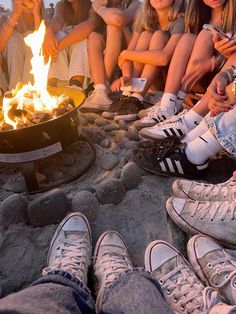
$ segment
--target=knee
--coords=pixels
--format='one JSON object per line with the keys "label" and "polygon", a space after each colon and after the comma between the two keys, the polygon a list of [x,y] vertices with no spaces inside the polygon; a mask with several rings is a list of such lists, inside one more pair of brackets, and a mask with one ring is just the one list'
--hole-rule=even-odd
{"label": "knee", "polygon": [[94,32],[93,32],[89,35],[88,40],[88,49],[90,49],[103,48],[103,38],[101,34]]}
{"label": "knee", "polygon": [[153,32],[149,31],[143,31],[140,36],[139,39],[141,41],[149,39],[151,39],[153,35]]}

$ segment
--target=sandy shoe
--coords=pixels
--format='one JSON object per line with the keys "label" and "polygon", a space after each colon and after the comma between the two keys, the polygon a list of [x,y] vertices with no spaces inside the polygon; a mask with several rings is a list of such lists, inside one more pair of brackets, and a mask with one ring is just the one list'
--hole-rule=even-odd
{"label": "sandy shoe", "polygon": [[56,230],[50,245],[47,261],[48,266],[43,269],[43,276],[54,270],[61,270],[67,272],[81,280],[87,286],[87,276],[88,268],[91,263],[91,253],[92,249],[91,244],[91,233],[89,224],[87,218],[81,213],[76,212],[68,215],[64,218]]}
{"label": "sandy shoe", "polygon": [[192,266],[196,273],[203,282],[208,285],[218,290],[231,305],[236,304],[236,258],[231,255],[225,251],[225,249],[212,239],[203,235],[197,235],[190,239],[187,247],[189,260]]}
{"label": "sandy shoe", "polygon": [[117,231],[105,231],[99,238],[96,245],[94,252],[94,269],[95,277],[97,284],[97,303],[96,301],[97,311],[99,312],[102,302],[103,295],[105,291],[118,277],[122,273],[128,270],[134,268],[131,261],[124,241]]}
{"label": "sandy shoe", "polygon": [[189,264],[185,259],[174,247],[163,241],[153,241],[148,246],[145,252],[145,269],[153,274],[159,282],[167,302],[173,310],[178,313],[191,314],[207,314],[213,306],[221,302],[218,292],[209,287],[205,288],[204,286],[195,274]]}
{"label": "sandy shoe", "polygon": [[194,234],[204,234],[212,237],[216,239],[220,242],[229,247],[236,247],[236,202],[228,201],[217,201],[213,202],[205,201],[194,201],[190,199],[179,198],[175,197],[170,197],[166,203],[166,208],[169,215],[174,222],[183,230],[187,233]]}
{"label": "sandy shoe", "polygon": [[112,102],[112,101],[108,96],[106,90],[102,89],[95,89],[88,97],[83,104],[80,109],[81,112],[101,112],[109,109]]}
{"label": "sandy shoe", "polygon": [[200,182],[181,179],[177,179],[173,184],[172,189],[176,196],[184,198],[189,198],[194,200],[205,201],[232,201],[236,200],[236,182],[233,177],[225,182],[217,184],[203,183]]}

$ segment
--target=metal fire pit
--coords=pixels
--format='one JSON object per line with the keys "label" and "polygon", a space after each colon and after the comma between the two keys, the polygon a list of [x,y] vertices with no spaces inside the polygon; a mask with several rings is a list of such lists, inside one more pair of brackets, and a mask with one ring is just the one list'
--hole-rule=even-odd
{"label": "metal fire pit", "polygon": [[[35,161],[48,157],[61,152],[66,148],[79,139],[78,126],[79,126],[78,115],[78,105],[77,107],[63,115],[47,121],[20,129],[9,130],[5,131],[0,131],[0,162],[7,163],[7,164],[12,163],[12,164],[21,163],[26,184],[29,192],[41,191],[37,181],[35,173]],[[83,101],[81,101],[81,105]]]}

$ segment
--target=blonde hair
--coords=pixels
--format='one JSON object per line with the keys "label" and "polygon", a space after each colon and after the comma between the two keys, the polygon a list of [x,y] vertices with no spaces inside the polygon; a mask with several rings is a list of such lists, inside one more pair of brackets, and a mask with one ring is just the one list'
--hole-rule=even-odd
{"label": "blonde hair", "polygon": [[[158,15],[155,9],[151,6],[150,1],[151,0],[144,0],[143,4],[140,7],[136,16],[136,17],[133,28],[134,28],[134,31],[141,32],[145,30],[148,31],[155,31],[159,29],[160,28],[159,24]],[[185,1],[183,0],[174,0],[173,4],[169,12],[168,17],[168,18],[170,22],[175,20],[181,16],[184,16]]]}
{"label": "blonde hair", "polygon": [[[211,15],[212,9],[205,4],[202,0],[188,0],[188,3],[185,15],[185,19],[186,31],[194,34],[198,34],[202,29],[203,23],[209,23],[211,19]],[[224,5],[222,9],[222,17],[221,15],[222,20],[221,29],[225,32],[229,32],[236,33],[236,0],[227,0]]]}

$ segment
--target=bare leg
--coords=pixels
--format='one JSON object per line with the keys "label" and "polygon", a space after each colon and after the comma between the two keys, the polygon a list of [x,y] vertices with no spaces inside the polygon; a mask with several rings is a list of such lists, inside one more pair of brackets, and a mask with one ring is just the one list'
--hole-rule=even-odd
{"label": "bare leg", "polygon": [[115,69],[117,65],[119,55],[122,50],[123,33],[122,28],[114,26],[108,25],[107,28],[107,33],[106,46],[104,60],[105,67],[106,73],[108,80],[110,80]]}
{"label": "bare leg", "polygon": [[185,33],[181,38],[178,43],[171,60],[168,72],[165,88],[165,93],[171,93],[177,95],[181,87],[181,82],[186,70],[194,45],[196,38],[196,36],[190,33]]}
{"label": "bare leg", "polygon": [[93,32],[89,35],[88,42],[88,49],[89,61],[91,69],[91,74],[94,84],[105,84],[106,80],[106,75],[104,62],[104,58],[103,51],[105,47],[105,44],[103,38],[99,33]]}
{"label": "bare leg", "polygon": [[[161,72],[161,68],[159,67],[147,64],[145,64],[142,72],[141,77],[143,77],[147,79],[147,83],[145,88],[143,92],[140,93],[141,96],[145,96],[146,93],[151,86],[154,80]],[[153,35],[149,46],[149,50],[160,50],[164,48],[169,39],[169,38],[164,32],[160,31],[156,31]]]}
{"label": "bare leg", "polygon": [[[141,51],[148,50],[153,34],[152,32],[147,31],[143,31],[140,36],[138,40],[137,44],[135,48],[136,51]],[[144,64],[134,62],[133,65],[133,77],[140,77],[140,75],[142,72],[144,65]]]}
{"label": "bare leg", "polygon": [[[187,66],[185,77],[182,82],[182,87],[180,88],[186,92],[188,92],[191,90],[192,86],[192,80],[185,80],[185,78],[190,78],[188,77],[194,76],[194,74],[197,70],[198,65],[205,64],[211,59],[214,53],[214,46],[212,38],[212,36],[208,31],[204,30],[203,30],[198,35],[194,45],[192,53]],[[202,75],[200,75],[198,81],[196,82],[197,84],[200,80],[209,70],[207,68],[203,70]],[[205,73],[204,70],[208,70]]]}

